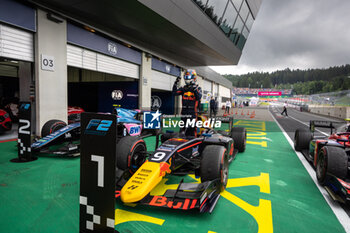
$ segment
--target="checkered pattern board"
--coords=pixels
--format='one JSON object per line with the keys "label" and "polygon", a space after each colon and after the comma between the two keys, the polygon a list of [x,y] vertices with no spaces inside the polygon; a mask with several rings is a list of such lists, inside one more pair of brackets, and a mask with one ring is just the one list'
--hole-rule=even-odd
{"label": "checkered pattern board", "polygon": [[19,151],[21,155],[23,155],[25,151],[30,152],[31,152],[31,147],[29,146],[30,147],[25,147],[22,141],[20,140],[22,139],[18,139]]}
{"label": "checkered pattern board", "polygon": [[[94,230],[94,224],[101,224],[101,217],[98,215],[94,213],[94,206],[88,205],[88,198],[84,196],[80,196],[80,205],[82,205],[86,207],[86,213],[92,216],[92,221],[86,221],[86,229],[90,230]],[[107,218],[106,221],[106,226],[112,228],[116,227],[115,226],[115,222],[114,219]]]}

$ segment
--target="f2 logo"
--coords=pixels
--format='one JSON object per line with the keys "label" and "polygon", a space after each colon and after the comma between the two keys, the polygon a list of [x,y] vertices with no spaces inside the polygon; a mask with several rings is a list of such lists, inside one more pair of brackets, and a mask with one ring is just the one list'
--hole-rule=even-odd
{"label": "f2 logo", "polygon": [[110,126],[112,125],[112,121],[110,120],[104,120],[96,119],[92,119],[87,126],[86,130],[91,130],[92,127],[96,127],[97,132],[98,131],[102,131],[106,132],[108,131]]}

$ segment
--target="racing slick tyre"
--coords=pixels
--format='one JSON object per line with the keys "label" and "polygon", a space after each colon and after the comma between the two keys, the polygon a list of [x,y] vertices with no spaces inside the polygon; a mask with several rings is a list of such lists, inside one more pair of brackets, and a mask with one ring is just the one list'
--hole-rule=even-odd
{"label": "racing slick tyre", "polygon": [[309,144],[312,139],[312,134],[309,129],[301,128],[300,128],[295,131],[294,142],[294,147],[296,151],[301,151],[307,149],[309,149]]}
{"label": "racing slick tyre", "polygon": [[227,184],[228,180],[228,159],[226,153],[226,148],[222,146],[216,145],[209,145],[204,148],[202,154],[202,158],[200,164],[200,172],[201,182],[217,180],[218,178],[220,181],[220,191],[224,190]]}
{"label": "racing slick tyre", "polygon": [[128,136],[121,138],[117,145],[116,144],[117,151],[117,155],[116,159],[117,163],[117,167],[122,170],[130,169],[133,173],[134,172],[145,162],[146,158],[146,151],[147,153],[146,145],[143,139],[133,136]]}
{"label": "racing slick tyre", "polygon": [[235,127],[231,129],[231,137],[234,141],[234,147],[238,149],[239,152],[244,152],[246,147],[246,139],[247,133],[245,128],[243,127]]}
{"label": "racing slick tyre", "polygon": [[316,174],[318,182],[322,185],[324,185],[326,181],[327,175],[328,174],[334,175],[335,176],[341,179],[345,179],[347,175],[348,165],[348,158],[346,153],[344,149],[340,147],[329,146],[325,146],[323,147],[322,147],[318,154],[317,158],[316,169]]}
{"label": "racing slick tyre", "polygon": [[43,125],[41,132],[41,136],[44,137],[50,134],[55,132],[64,127],[68,125],[64,122],[60,120],[57,120],[53,119],[55,120],[50,120]]}

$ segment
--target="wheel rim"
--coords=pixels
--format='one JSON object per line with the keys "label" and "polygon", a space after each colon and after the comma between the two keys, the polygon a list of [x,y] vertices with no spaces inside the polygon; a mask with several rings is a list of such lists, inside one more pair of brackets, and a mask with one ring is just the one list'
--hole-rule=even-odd
{"label": "wheel rim", "polygon": [[139,143],[140,144],[137,144],[132,152],[131,157],[131,162],[130,166],[131,170],[135,171],[145,162],[146,158],[144,153],[142,152],[145,152],[145,146],[143,144]]}
{"label": "wheel rim", "polygon": [[317,176],[319,180],[323,180],[325,176],[326,170],[326,164],[324,156],[324,152],[322,150],[321,152],[318,159],[317,164],[316,170]]}
{"label": "wheel rim", "polygon": [[228,164],[227,159],[224,159],[224,162],[222,166],[223,166],[222,169],[222,174],[221,181],[223,185],[223,187],[226,187],[228,180]]}

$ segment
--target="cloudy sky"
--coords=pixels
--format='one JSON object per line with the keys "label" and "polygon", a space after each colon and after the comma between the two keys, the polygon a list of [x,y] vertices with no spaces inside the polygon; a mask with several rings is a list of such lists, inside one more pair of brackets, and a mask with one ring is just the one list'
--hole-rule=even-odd
{"label": "cloudy sky", "polygon": [[284,69],[288,67],[294,69],[320,68],[350,63],[350,0],[263,0],[258,16],[252,28],[238,65],[232,66],[210,67],[222,74],[241,74],[254,71],[273,71],[279,69]]}

